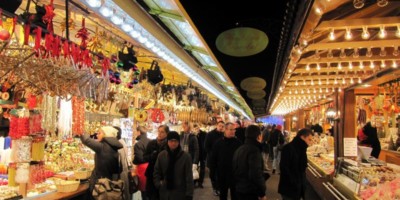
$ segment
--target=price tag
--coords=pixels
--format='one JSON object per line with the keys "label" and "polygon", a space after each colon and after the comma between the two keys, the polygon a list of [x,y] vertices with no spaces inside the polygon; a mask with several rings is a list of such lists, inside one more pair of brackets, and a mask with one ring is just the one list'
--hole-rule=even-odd
{"label": "price tag", "polygon": [[344,138],[344,156],[355,157],[357,156],[357,139],[355,138]]}

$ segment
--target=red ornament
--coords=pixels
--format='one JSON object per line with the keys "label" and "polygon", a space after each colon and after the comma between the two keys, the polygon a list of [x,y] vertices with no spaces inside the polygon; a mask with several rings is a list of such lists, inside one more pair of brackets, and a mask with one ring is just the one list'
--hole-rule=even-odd
{"label": "red ornament", "polygon": [[0,30],[0,40],[5,41],[9,40],[11,35],[10,34],[7,30],[2,28],[2,30]]}

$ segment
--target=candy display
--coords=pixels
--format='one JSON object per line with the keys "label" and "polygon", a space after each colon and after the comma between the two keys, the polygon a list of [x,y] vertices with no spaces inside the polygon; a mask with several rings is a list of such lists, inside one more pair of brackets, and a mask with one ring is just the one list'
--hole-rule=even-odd
{"label": "candy display", "polygon": [[16,174],[16,170],[17,166],[16,163],[10,163],[8,169],[8,185],[11,186],[16,186],[18,185],[15,180]]}
{"label": "candy display", "polygon": [[320,156],[316,157],[317,156],[308,155],[307,157],[310,163],[311,163],[318,169],[323,172],[324,172],[325,175],[329,175],[333,174],[334,170],[334,161],[332,156],[332,158],[328,158],[331,156],[321,154]]}
{"label": "candy display", "polygon": [[361,167],[362,173],[362,177],[360,181],[360,186],[361,184],[359,195],[364,199],[398,199],[400,196],[400,170],[387,166],[373,166],[369,167]]}
{"label": "candy display", "polygon": [[36,137],[33,139],[32,146],[32,160],[35,161],[40,161],[44,160],[45,144],[45,142],[44,137]]}
{"label": "candy display", "polygon": [[27,162],[31,161],[31,156],[32,138],[30,137],[25,137],[27,136],[20,138],[22,139],[13,140],[12,151],[13,157],[13,161],[18,162]]}

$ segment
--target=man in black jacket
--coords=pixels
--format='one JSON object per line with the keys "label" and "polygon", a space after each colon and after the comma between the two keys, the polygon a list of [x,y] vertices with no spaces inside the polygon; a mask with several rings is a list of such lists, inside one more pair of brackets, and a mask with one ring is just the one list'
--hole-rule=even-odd
{"label": "man in black jacket", "polygon": [[246,128],[245,135],[246,139],[244,145],[240,146],[236,151],[233,158],[233,176],[235,177],[236,187],[236,192],[239,200],[266,200],[265,191],[266,193],[266,187],[265,180],[263,172],[263,160],[261,154],[259,141],[261,141],[260,139],[261,131],[259,127],[255,125],[251,125]]}
{"label": "man in black jacket", "polygon": [[307,149],[312,143],[313,133],[311,129],[304,128],[299,131],[294,139],[289,143],[283,147],[282,152],[280,166],[280,173],[281,171],[280,179],[278,187],[278,191],[281,195],[283,200],[297,200],[304,199],[304,195],[306,183],[307,154],[306,153]]}
{"label": "man in black jacket", "polygon": [[234,176],[232,172],[232,163],[234,152],[243,144],[235,136],[235,128],[233,123],[229,122],[225,124],[224,137],[216,142],[213,148],[212,155],[210,162],[210,167],[217,170],[217,177],[218,185],[220,189],[220,200],[227,200],[228,189],[230,190],[231,200],[237,200],[236,192],[235,187],[234,180]]}
{"label": "man in black jacket", "polygon": [[[138,135],[136,138],[136,142],[134,146],[134,155],[133,164],[137,165],[136,168],[136,172],[139,178],[139,181],[144,180],[145,180],[145,170],[147,169],[148,163],[144,158],[147,146],[150,141],[147,137],[147,132],[146,128],[142,126],[138,126],[136,130]],[[146,193],[145,188],[139,188],[143,200],[147,200],[148,195]]]}
{"label": "man in black jacket", "polygon": [[206,136],[207,135],[205,131],[201,130],[199,125],[198,124],[194,124],[193,126],[194,130],[193,130],[196,135],[197,133],[197,137],[199,145],[199,161],[200,167],[199,174],[199,178],[197,182],[198,183],[198,187],[203,188],[203,184],[205,173],[205,166],[206,152],[204,148],[204,144]]}
{"label": "man in black jacket", "polygon": [[207,166],[209,169],[209,174],[211,181],[213,189],[213,194],[216,196],[220,195],[219,194],[219,190],[217,182],[217,178],[216,169],[211,168],[210,165],[210,161],[212,154],[213,147],[216,142],[217,141],[223,137],[224,126],[224,122],[223,121],[219,121],[218,123],[217,121],[217,128],[207,134],[205,141],[205,150],[207,153]]}
{"label": "man in black jacket", "polygon": [[146,147],[146,151],[144,155],[144,161],[148,162],[149,163],[145,173],[147,179],[146,180],[146,192],[151,200],[158,200],[159,198],[159,193],[157,189],[154,184],[153,177],[154,168],[157,158],[158,154],[162,151],[166,149],[167,144],[167,140],[166,138],[169,131],[169,127],[165,125],[161,125],[158,129],[158,135],[156,139],[150,141]]}

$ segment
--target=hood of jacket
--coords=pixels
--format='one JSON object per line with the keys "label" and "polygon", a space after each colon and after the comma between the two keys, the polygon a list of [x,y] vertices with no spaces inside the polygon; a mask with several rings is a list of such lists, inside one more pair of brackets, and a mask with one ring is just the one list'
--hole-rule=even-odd
{"label": "hood of jacket", "polygon": [[107,137],[103,138],[103,141],[111,146],[114,150],[118,150],[124,147],[123,146],[120,142],[119,142],[117,138],[111,137]]}

